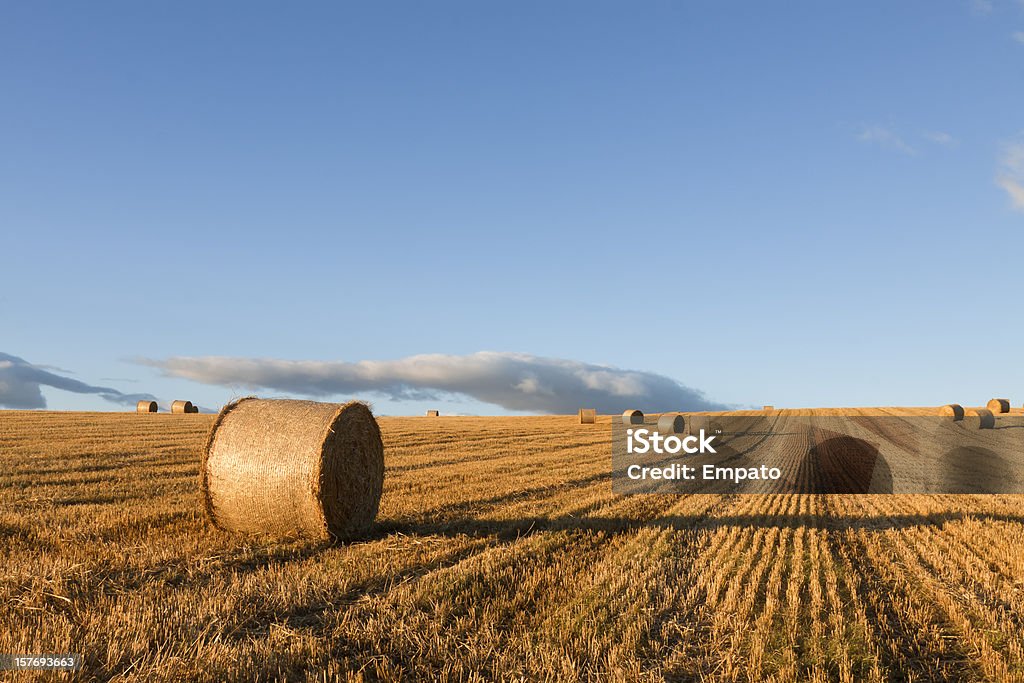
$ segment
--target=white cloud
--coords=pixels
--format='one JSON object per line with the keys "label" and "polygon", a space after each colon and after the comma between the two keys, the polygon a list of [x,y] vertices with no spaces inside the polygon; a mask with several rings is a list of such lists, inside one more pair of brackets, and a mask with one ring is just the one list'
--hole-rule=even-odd
{"label": "white cloud", "polygon": [[896,150],[905,154],[912,155],[916,154],[916,150],[904,141],[900,136],[890,129],[880,126],[868,126],[863,128],[858,136],[859,141],[869,144],[875,144],[890,149]]}
{"label": "white cloud", "polygon": [[998,186],[1007,192],[1015,209],[1020,211],[1024,211],[1024,182],[1005,176],[999,176],[996,181]]}
{"label": "white cloud", "polygon": [[1024,134],[1021,134],[1018,138],[1004,145],[1000,166],[996,178],[996,184],[1008,194],[1014,209],[1024,211]]}
{"label": "white cloud", "polygon": [[925,131],[923,134],[926,139],[941,146],[949,147],[953,147],[957,146],[959,141],[949,133],[942,131]]}
{"label": "white cloud", "polygon": [[212,385],[251,390],[266,390],[314,397],[380,394],[395,400],[435,398],[447,394],[457,394],[512,410],[559,414],[574,413],[579,407],[592,407],[603,413],[616,413],[632,407],[652,412],[725,409],[724,405],[708,401],[701,392],[659,374],[518,353],[482,352],[461,356],[436,354],[412,356],[391,361],[302,361],[221,357],[174,357],[162,360],[140,359],[139,363],[161,369],[165,375]]}

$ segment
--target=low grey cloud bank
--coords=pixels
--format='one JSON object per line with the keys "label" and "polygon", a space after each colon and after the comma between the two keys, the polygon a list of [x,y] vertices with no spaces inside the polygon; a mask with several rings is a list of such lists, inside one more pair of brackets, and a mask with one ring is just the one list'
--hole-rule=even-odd
{"label": "low grey cloud bank", "polygon": [[701,392],[659,374],[518,353],[480,352],[463,356],[431,354],[386,361],[304,361],[218,357],[172,357],[164,360],[140,359],[139,363],[161,369],[165,375],[218,386],[257,391],[266,390],[315,397],[379,394],[398,400],[436,398],[446,394],[466,396],[510,410],[560,414],[573,413],[580,407],[590,407],[604,413],[616,413],[630,407],[652,412],[725,409],[724,405],[707,400]]}
{"label": "low grey cloud bank", "polygon": [[108,401],[123,405],[132,405],[141,400],[155,400],[154,396],[147,394],[126,394],[109,387],[95,386],[73,379],[61,376],[50,370],[50,366],[36,365],[16,356],[0,352],[0,407],[19,409],[38,409],[47,407],[46,400],[40,388],[45,386],[80,394],[95,394]]}

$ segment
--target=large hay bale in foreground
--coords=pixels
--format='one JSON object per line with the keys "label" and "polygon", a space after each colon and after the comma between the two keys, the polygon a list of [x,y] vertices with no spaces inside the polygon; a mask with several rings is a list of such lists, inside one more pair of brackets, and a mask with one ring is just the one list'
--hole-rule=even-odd
{"label": "large hay bale in foreground", "polygon": [[1003,398],[993,398],[987,402],[986,408],[994,413],[1008,413],[1010,410],[1010,400]]}
{"label": "large hay bale in foreground", "polygon": [[627,410],[623,412],[622,419],[624,424],[644,424],[644,415],[642,411],[638,410]]}
{"label": "large hay bale in foreground", "polygon": [[154,413],[158,412],[158,405],[156,401],[141,400],[137,402],[137,413]]}
{"label": "large hay bale in foreground", "polygon": [[965,413],[964,408],[958,404],[949,404],[939,408],[940,415],[952,418],[953,421],[959,421],[963,420]]}
{"label": "large hay bale in foreground", "polygon": [[685,429],[685,420],[684,416],[677,414],[666,414],[659,417],[657,425],[657,431],[661,434],[682,434]]}
{"label": "large hay bale in foreground", "polygon": [[379,427],[368,406],[359,402],[336,404],[291,400],[264,400],[248,398],[224,406],[210,434],[201,468],[202,489],[208,516],[218,528],[244,533],[320,539],[348,539],[367,532],[378,511],[384,475],[383,447]]}
{"label": "large hay bale in foreground", "polygon": [[578,413],[579,423],[582,424],[596,424],[596,409],[585,409],[581,408]]}
{"label": "large hay bale in foreground", "polygon": [[193,412],[193,404],[189,401],[176,400],[172,402],[171,408],[171,412],[175,414],[185,414]]}

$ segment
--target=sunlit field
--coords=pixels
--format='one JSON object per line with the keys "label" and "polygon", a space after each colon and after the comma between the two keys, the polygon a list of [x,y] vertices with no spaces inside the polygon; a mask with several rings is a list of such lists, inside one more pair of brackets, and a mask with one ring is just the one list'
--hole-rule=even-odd
{"label": "sunlit field", "polygon": [[205,522],[197,481],[198,462],[213,416],[201,415],[0,412],[0,653],[79,652],[85,657],[82,679],[222,681],[358,679],[375,680],[893,680],[1024,680],[1024,496],[614,495],[611,490],[608,416],[583,426],[573,417],[381,418],[386,458],[385,490],[374,532],[364,541],[343,545],[272,541],[227,535]]}

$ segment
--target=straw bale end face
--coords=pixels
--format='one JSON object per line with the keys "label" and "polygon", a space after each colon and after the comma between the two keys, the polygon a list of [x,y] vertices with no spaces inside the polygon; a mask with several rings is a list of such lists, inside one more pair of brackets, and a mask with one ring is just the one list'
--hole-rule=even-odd
{"label": "straw bale end face", "polygon": [[940,415],[952,418],[953,421],[960,421],[964,419],[965,411],[961,405],[957,404],[949,404],[940,408]]}
{"label": "straw bale end face", "polygon": [[194,408],[191,401],[176,400],[172,402],[171,408],[171,412],[175,414],[186,414],[194,412]]}
{"label": "straw bale end face", "polygon": [[1010,400],[1003,398],[993,398],[987,402],[986,408],[994,413],[1008,413],[1010,410]]}
{"label": "straw bale end face", "polygon": [[634,409],[624,411],[622,417],[623,423],[628,425],[631,424],[644,424],[644,415],[642,411]]}
{"label": "straw bale end face", "polygon": [[658,420],[658,427],[657,431],[661,434],[680,434],[684,433],[685,427],[685,420],[684,416],[677,414],[664,414]]}
{"label": "straw bale end face", "polygon": [[977,418],[977,427],[980,429],[994,429],[996,421],[993,412],[987,409],[980,409],[971,411],[971,418]]}
{"label": "straw bale end face", "polygon": [[359,402],[336,404],[288,400],[265,400],[249,398],[227,405],[219,415],[210,434],[201,471],[201,483],[208,515],[216,527],[229,531],[280,537],[299,537],[326,540],[346,540],[366,534],[378,512],[384,473],[383,448],[379,427],[368,406]]}

